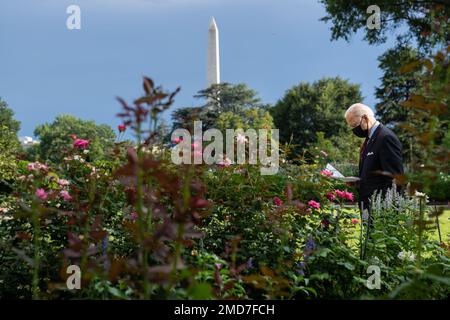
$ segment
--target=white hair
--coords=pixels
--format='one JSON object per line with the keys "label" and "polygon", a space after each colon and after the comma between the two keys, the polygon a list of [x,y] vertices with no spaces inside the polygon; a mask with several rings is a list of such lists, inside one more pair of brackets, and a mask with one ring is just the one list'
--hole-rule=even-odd
{"label": "white hair", "polygon": [[361,116],[366,115],[370,118],[374,119],[375,117],[373,110],[369,107],[361,103],[356,103],[352,105],[346,110],[344,117],[346,118],[351,115],[351,116],[356,117],[363,117]]}

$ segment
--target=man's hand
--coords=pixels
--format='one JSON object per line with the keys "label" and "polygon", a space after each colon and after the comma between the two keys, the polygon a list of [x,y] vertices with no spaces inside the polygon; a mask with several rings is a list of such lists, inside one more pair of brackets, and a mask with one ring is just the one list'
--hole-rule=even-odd
{"label": "man's hand", "polygon": [[352,181],[350,182],[346,182],[346,185],[350,187],[358,187],[359,185],[359,181]]}

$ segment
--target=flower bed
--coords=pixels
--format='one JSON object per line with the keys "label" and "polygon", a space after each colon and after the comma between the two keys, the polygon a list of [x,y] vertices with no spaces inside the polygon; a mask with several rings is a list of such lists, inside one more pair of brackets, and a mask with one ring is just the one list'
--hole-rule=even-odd
{"label": "flower bed", "polygon": [[[442,299],[449,295],[449,246],[430,238],[436,213],[427,211],[424,195],[401,196],[392,191],[387,198],[374,198],[374,227],[366,244],[365,237],[366,221],[361,221],[352,190],[330,178],[320,161],[296,164],[284,160],[277,175],[262,176],[258,165],[235,165],[228,162],[215,165],[174,165],[170,160],[170,149],[153,142],[154,132],[144,132],[144,125],[150,123],[150,128],[154,128],[160,112],[170,105],[176,92],[170,95],[163,93],[146,78],[144,85],[147,94],[132,106],[121,100],[124,110],[120,115],[124,123],[118,131],[133,130],[137,139],[136,148],[119,141],[111,152],[113,161],[89,162],[89,137],[73,137],[73,145],[62,163],[19,162],[12,195],[2,200],[0,215],[0,236],[3,248],[0,257],[0,297],[4,298],[177,299],[310,299],[409,298]],[[69,290],[67,268],[72,264],[81,269],[81,290]]]}

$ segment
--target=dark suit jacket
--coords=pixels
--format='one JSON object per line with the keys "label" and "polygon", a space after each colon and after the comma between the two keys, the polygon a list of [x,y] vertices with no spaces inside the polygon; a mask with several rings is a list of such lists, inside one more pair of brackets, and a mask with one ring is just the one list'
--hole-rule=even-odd
{"label": "dark suit jacket", "polygon": [[359,166],[359,173],[360,181],[359,185],[360,201],[368,200],[375,191],[381,190],[385,191],[392,186],[392,181],[395,175],[399,175],[404,174],[402,162],[402,147],[400,142],[396,135],[389,129],[380,124],[375,131],[361,154]]}

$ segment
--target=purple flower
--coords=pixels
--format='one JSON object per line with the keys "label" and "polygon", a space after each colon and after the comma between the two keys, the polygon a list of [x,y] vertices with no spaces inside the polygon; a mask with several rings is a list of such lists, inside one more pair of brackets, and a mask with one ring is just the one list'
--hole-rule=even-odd
{"label": "purple flower", "polygon": [[247,262],[247,268],[249,269],[253,268],[253,259],[251,256]]}

